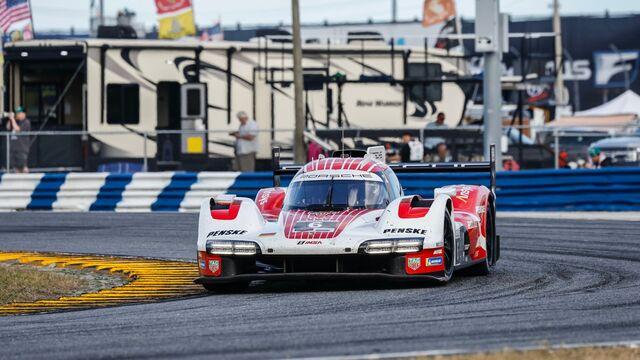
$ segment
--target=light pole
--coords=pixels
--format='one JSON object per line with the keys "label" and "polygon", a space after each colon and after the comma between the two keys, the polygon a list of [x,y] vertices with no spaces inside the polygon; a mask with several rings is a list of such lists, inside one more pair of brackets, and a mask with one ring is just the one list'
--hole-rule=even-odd
{"label": "light pole", "polygon": [[304,117],[303,88],[302,50],[300,27],[299,0],[292,0],[292,33],[294,85],[295,119],[294,142],[294,159],[296,164],[303,164],[306,160],[304,136],[305,121]]}

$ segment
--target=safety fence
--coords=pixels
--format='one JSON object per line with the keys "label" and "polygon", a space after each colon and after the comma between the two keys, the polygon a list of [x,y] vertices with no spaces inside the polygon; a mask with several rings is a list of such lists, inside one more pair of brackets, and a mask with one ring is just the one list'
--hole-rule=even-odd
{"label": "safety fence", "polygon": [[[160,211],[197,211],[202,199],[218,194],[227,193],[253,198],[260,188],[272,186],[271,173],[200,172],[196,173],[172,172],[146,173],[142,172],[130,174],[84,173],[0,174],[0,211],[39,210],[70,211],[126,211],[137,212]],[[515,172],[499,172],[497,178],[497,210],[510,211],[574,211],[640,211],[640,168],[608,168],[595,170],[535,170]],[[488,184],[489,178],[485,175],[464,173],[460,174],[402,174],[398,177],[407,194],[419,194],[425,197],[432,196],[434,188],[451,184]]]}

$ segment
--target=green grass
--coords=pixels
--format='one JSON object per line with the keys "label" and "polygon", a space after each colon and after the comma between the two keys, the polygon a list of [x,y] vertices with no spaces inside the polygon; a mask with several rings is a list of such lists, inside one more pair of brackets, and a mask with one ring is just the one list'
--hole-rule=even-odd
{"label": "green grass", "polygon": [[640,348],[636,347],[579,347],[581,348],[561,349],[547,349],[524,351],[510,350],[506,350],[499,352],[462,355],[423,357],[419,359],[442,360],[633,360],[640,359]]}
{"label": "green grass", "polygon": [[0,305],[4,305],[17,302],[31,302],[44,299],[56,299],[63,296],[70,295],[75,295],[82,292],[87,289],[90,285],[88,281],[77,276],[46,268],[13,263],[0,263]]}

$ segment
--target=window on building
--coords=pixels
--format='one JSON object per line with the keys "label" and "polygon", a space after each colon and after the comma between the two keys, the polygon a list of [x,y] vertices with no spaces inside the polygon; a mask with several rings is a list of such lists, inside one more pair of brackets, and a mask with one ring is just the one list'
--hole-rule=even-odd
{"label": "window on building", "polygon": [[109,84],[107,87],[107,124],[139,124],[139,85],[135,84]]}

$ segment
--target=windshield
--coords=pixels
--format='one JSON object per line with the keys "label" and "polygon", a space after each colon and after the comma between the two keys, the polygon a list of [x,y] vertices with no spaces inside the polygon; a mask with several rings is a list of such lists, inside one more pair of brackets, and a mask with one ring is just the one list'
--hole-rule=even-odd
{"label": "windshield", "polygon": [[349,209],[378,209],[385,208],[391,200],[384,183],[380,181],[358,180],[338,180],[331,179],[325,180],[302,181],[293,182],[288,188],[284,206],[284,210],[298,210],[302,209],[310,211],[337,211]]}

